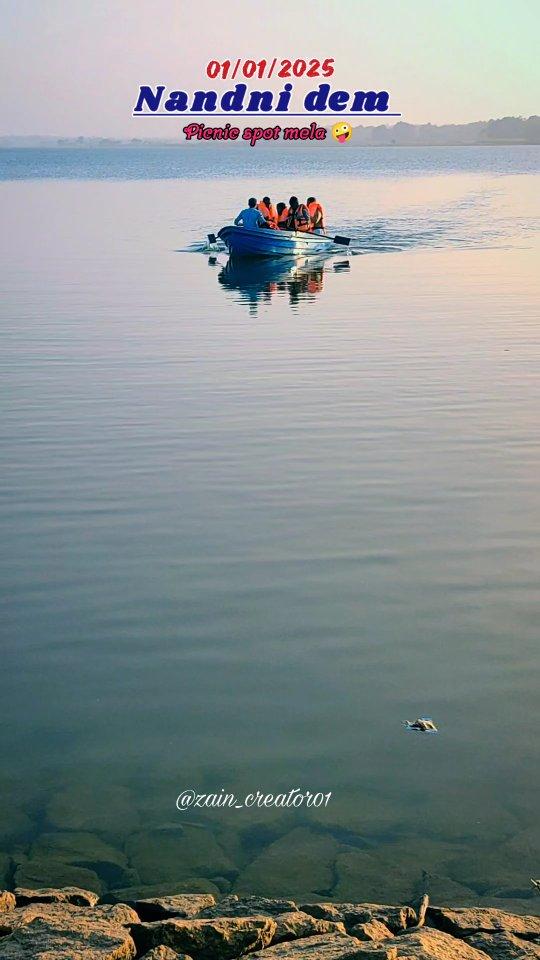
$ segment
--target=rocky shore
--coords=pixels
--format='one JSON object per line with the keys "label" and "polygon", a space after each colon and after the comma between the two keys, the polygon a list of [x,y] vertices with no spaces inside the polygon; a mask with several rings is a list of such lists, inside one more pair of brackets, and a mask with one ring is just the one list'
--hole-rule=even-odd
{"label": "rocky shore", "polygon": [[13,892],[0,890],[0,960],[208,960],[232,960],[249,954],[253,960],[450,960],[540,960],[540,916],[518,915],[494,908],[431,906],[426,894],[410,905],[389,905],[368,903],[298,902],[288,899],[229,895],[217,900],[211,893],[180,893],[120,901],[114,896],[102,897],[90,890],[74,887],[33,889],[19,887]]}

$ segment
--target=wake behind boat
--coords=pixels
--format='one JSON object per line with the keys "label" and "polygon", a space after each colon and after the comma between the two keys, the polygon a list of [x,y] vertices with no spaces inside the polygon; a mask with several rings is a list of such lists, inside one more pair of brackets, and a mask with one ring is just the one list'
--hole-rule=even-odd
{"label": "wake behind boat", "polygon": [[321,254],[332,250],[343,241],[343,246],[349,242],[342,238],[334,238],[319,234],[284,230],[262,229],[258,227],[252,228],[231,225],[224,227],[218,232],[218,236],[227,247],[230,253],[237,256],[268,257],[284,256],[290,257]]}

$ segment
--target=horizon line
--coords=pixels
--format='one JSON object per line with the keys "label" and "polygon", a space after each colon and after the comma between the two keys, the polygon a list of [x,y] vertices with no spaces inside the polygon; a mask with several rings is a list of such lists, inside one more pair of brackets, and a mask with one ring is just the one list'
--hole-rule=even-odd
{"label": "horizon line", "polygon": [[267,112],[261,114],[257,111],[247,111],[240,113],[214,112],[207,114],[190,111],[185,112],[164,112],[139,113],[133,112],[131,117],[149,117],[153,116],[164,117],[176,117],[185,116],[210,117],[220,116],[235,117],[251,116],[268,117],[276,116],[295,117],[310,117],[313,121],[315,116],[321,117],[348,116],[367,116],[379,119],[381,116],[388,117],[401,117],[402,113],[395,113],[375,114],[367,112],[361,112],[357,111],[353,112],[328,113],[314,114],[309,113]]}

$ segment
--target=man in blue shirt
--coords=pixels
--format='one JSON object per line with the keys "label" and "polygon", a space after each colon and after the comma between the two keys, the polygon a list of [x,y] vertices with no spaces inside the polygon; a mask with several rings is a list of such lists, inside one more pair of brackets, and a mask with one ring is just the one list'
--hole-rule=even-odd
{"label": "man in blue shirt", "polygon": [[256,207],[257,202],[256,198],[251,197],[248,202],[248,207],[244,209],[239,213],[234,222],[237,226],[241,224],[246,228],[267,227],[266,221],[262,214]]}

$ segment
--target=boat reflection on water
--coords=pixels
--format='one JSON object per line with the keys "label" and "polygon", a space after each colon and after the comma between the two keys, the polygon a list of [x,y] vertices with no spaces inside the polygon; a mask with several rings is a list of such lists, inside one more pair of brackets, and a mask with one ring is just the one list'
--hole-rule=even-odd
{"label": "boat reflection on water", "polygon": [[[255,259],[230,257],[218,274],[218,281],[226,289],[239,292],[238,299],[248,305],[250,313],[256,314],[259,304],[268,303],[275,297],[287,296],[292,307],[296,307],[317,297],[323,289],[325,272],[341,272],[349,270],[350,265],[348,260],[337,262],[331,258],[322,256],[305,258],[277,258]],[[216,266],[219,262],[213,257],[209,259],[209,265]]]}

